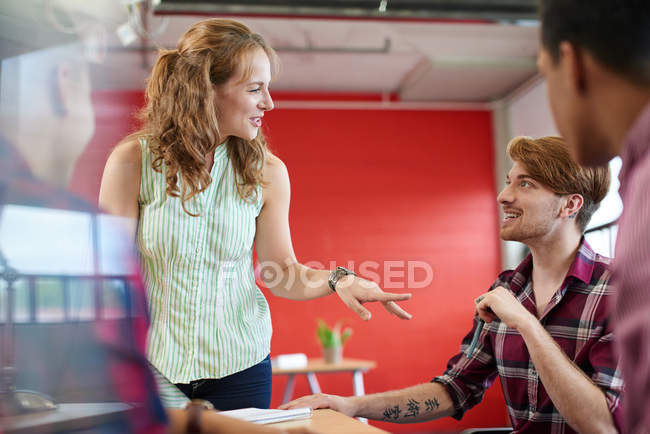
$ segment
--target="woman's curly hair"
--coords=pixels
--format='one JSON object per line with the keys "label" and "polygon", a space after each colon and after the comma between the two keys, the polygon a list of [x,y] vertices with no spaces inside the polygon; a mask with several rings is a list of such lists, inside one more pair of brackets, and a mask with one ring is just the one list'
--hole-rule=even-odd
{"label": "woman's curly hair", "polygon": [[[144,127],[130,136],[145,139],[154,157],[152,163],[153,169],[161,173],[164,165],[167,185],[166,192],[169,196],[181,198],[184,211],[195,217],[187,208],[187,201],[208,187],[212,180],[209,173],[206,158],[219,144],[220,137],[216,110],[214,85],[222,84],[232,77],[238,66],[243,66],[245,80],[251,73],[250,55],[260,48],[267,54],[275,75],[278,63],[276,54],[261,36],[237,21],[225,19],[208,19],[195,24],[187,30],[174,50],[161,50],[148,80],[145,96],[146,104],[138,116]],[[257,199],[257,186],[262,183],[262,170],[267,151],[265,139],[260,129],[256,138],[250,141],[235,137],[228,138],[227,151],[238,179],[237,186],[239,195],[246,200],[253,201]],[[179,189],[179,174],[182,181]]]}

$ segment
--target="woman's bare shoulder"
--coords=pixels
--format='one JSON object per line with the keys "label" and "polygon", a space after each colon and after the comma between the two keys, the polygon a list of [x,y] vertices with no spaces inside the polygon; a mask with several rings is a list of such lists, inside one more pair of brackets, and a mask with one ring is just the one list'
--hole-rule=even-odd
{"label": "woman's bare shoulder", "polygon": [[263,174],[264,179],[272,180],[277,178],[278,176],[282,177],[283,175],[287,174],[287,170],[286,166],[282,160],[278,157],[270,152],[268,152],[265,159],[264,163]]}
{"label": "woman's bare shoulder", "polygon": [[132,164],[141,162],[141,146],[139,138],[135,137],[129,137],[118,143],[109,156],[109,162],[119,164]]}

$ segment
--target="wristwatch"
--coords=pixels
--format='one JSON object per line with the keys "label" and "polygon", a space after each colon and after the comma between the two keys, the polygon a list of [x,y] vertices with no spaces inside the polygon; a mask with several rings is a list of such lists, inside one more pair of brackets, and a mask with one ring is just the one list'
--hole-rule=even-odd
{"label": "wristwatch", "polygon": [[211,402],[205,400],[199,399],[192,399],[186,404],[185,408],[188,412],[187,417],[187,423],[186,432],[190,434],[199,434],[202,432],[201,427],[201,413],[205,410],[214,410],[214,407]]}
{"label": "wristwatch", "polygon": [[332,270],[329,277],[328,282],[329,287],[336,293],[336,284],[341,278],[345,276],[350,275],[356,276],[357,274],[351,270],[344,267],[339,266],[335,268],[337,269]]}

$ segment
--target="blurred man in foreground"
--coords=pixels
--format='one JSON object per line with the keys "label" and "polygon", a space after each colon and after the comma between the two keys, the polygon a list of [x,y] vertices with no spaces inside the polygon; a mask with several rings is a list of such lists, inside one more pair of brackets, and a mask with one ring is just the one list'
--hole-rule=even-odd
{"label": "blurred man in foreground", "polygon": [[[32,390],[32,401],[41,394],[49,395],[57,403],[126,403],[130,409],[97,419],[97,424],[74,426],[97,432],[167,432],[280,433],[278,429],[235,420],[204,409],[204,403],[190,403],[187,410],[163,409],[144,351],[148,320],[147,306],[131,240],[124,236],[131,222],[99,213],[95,206],[65,191],[77,159],[94,131],[94,117],[91,103],[88,67],[78,45],[64,45],[3,60],[0,99],[0,183],[0,299],[3,303],[0,309],[0,367],[3,371],[0,387],[0,417],[23,412],[36,403],[26,404],[15,398],[14,388]],[[5,314],[7,300],[11,300],[12,328]],[[35,430],[49,430],[48,426],[38,426]]]}
{"label": "blurred man in foreground", "polygon": [[547,81],[549,100],[558,129],[566,139],[572,153],[579,163],[591,166],[604,166],[617,154],[622,160],[619,191],[624,207],[619,223],[612,282],[617,294],[613,315],[623,374],[626,384],[623,406],[626,414],[626,430],[635,433],[650,432],[650,3],[646,0],[541,0],[542,35],[538,64]]}

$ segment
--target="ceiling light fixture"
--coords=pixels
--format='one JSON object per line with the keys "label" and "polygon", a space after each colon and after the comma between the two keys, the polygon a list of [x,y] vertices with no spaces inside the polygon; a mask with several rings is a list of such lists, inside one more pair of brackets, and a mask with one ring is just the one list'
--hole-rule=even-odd
{"label": "ceiling light fixture", "polygon": [[147,0],[121,0],[122,4],[126,7],[127,13],[127,21],[118,27],[116,30],[117,35],[123,45],[127,46],[131,44],[139,37],[153,41],[165,32],[169,23],[168,17],[164,17],[161,21],[157,29],[153,31],[149,31],[145,25],[143,19],[143,14],[147,14],[150,8]]}

